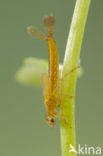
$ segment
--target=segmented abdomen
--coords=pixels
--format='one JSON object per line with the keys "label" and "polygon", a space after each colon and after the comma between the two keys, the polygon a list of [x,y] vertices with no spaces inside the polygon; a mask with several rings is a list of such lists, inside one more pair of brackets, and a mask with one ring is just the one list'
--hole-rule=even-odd
{"label": "segmented abdomen", "polygon": [[49,59],[49,81],[50,85],[49,83],[50,88],[50,92],[54,95],[58,96],[58,87],[59,73],[59,63],[58,52],[57,48],[56,43],[53,39],[54,38],[48,38],[48,45]]}

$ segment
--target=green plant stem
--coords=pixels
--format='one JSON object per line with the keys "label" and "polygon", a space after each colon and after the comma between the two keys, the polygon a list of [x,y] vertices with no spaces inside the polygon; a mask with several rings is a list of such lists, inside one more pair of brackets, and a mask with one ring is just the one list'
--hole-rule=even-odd
{"label": "green plant stem", "polygon": [[[74,68],[78,66],[79,56],[80,56],[80,52],[83,36],[85,25],[91,0],[77,0],[76,3],[76,5],[74,11],[72,22],[68,39],[67,44],[64,61],[62,76],[66,74]],[[70,148],[70,143],[76,150],[75,132],[75,98],[69,98],[65,96],[62,96],[61,105],[61,142],[62,152],[62,156],[74,156],[77,154],[74,152],[69,152]],[[62,82],[62,93],[66,95],[75,95],[76,81],[77,77],[76,70],[73,72],[65,78]]]}

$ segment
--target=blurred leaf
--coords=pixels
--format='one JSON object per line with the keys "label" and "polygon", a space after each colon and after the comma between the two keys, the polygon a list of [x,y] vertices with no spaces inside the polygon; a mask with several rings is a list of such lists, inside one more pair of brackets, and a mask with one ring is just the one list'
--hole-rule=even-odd
{"label": "blurred leaf", "polygon": [[20,83],[27,85],[34,86],[41,86],[42,80],[42,75],[43,73],[47,73],[48,67],[48,62],[46,60],[34,58],[26,58],[23,62],[23,63],[22,67],[19,68],[15,75],[16,80]]}
{"label": "blurred leaf", "polygon": [[[41,86],[42,82],[42,75],[43,73],[47,73],[48,69],[48,61],[46,60],[34,58],[26,58],[23,62],[23,64],[18,70],[15,75],[15,79],[20,83],[25,85],[34,86]],[[80,77],[81,77],[83,72],[82,68],[78,68],[77,72],[77,76]],[[61,74],[62,66],[63,65],[59,65],[59,68]]]}
{"label": "blurred leaf", "polygon": [[79,69],[78,67],[77,74],[77,78],[81,78],[84,72],[83,68],[81,66]]}

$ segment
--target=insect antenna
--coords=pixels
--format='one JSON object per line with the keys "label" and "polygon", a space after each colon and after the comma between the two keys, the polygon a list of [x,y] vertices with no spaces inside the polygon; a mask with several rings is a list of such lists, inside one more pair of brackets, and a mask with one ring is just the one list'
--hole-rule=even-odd
{"label": "insect antenna", "polygon": [[49,15],[51,16],[45,16],[43,20],[45,26],[48,33],[48,36],[51,37],[52,37],[54,28],[55,20],[55,19],[53,15]]}

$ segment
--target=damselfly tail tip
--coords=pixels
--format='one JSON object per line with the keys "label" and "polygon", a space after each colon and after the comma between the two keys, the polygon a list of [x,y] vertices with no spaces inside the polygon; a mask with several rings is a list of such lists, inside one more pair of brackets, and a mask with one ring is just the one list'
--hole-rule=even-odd
{"label": "damselfly tail tip", "polygon": [[30,26],[26,28],[28,29],[27,30],[29,34],[38,38],[45,40],[47,39],[45,35],[44,35],[36,29],[34,27]]}
{"label": "damselfly tail tip", "polygon": [[32,26],[28,26],[27,28],[27,32],[31,35],[33,35],[34,31],[34,28]]}
{"label": "damselfly tail tip", "polygon": [[45,16],[43,20],[45,26],[48,32],[48,35],[52,36],[55,22],[55,17],[52,15],[48,16]]}

